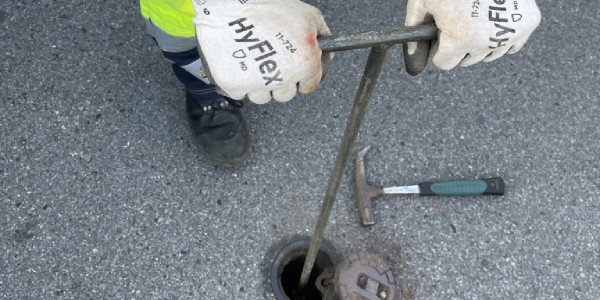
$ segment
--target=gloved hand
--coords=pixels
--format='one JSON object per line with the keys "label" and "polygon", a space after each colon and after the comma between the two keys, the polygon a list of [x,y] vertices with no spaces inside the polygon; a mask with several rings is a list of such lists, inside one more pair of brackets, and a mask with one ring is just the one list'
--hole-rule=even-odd
{"label": "gloved hand", "polygon": [[324,70],[334,56],[330,54],[323,55],[317,41],[317,35],[328,35],[330,32],[320,11],[316,8],[297,0],[192,0],[196,13],[195,22],[201,57],[209,80],[219,88],[221,93],[231,98],[239,100],[247,96],[253,102],[260,104],[268,102],[273,98],[282,102],[291,100],[297,92],[306,93],[314,91],[320,83]]}
{"label": "gloved hand", "polygon": [[541,19],[540,12],[534,0],[408,0],[405,26],[412,26],[435,22],[440,31],[437,39],[432,46],[429,41],[405,43],[404,48],[404,55],[407,72],[412,75],[416,75],[422,71],[427,64],[428,56],[432,54],[434,66],[446,71],[458,65],[465,67],[481,61],[490,62],[502,56],[506,53],[514,54],[522,48],[531,34],[539,24]]}

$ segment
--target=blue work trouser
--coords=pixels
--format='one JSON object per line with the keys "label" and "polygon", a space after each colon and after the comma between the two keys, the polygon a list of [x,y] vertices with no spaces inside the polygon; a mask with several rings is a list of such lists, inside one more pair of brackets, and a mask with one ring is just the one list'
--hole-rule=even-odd
{"label": "blue work trouser", "polygon": [[221,96],[216,91],[216,87],[208,82],[207,78],[201,78],[197,77],[198,72],[202,65],[197,48],[197,43],[194,37],[182,37],[172,36],[153,24],[150,19],[145,19],[146,27],[148,32],[153,38],[161,50],[163,54],[172,64],[172,68],[175,75],[197,102],[202,103],[211,103]]}
{"label": "blue work trouser", "polygon": [[220,97],[222,97],[217,93],[214,85],[207,83],[191,74],[191,73],[182,67],[188,65],[192,62],[199,60],[199,55],[197,49],[195,48],[182,52],[172,52],[162,51],[163,54],[168,60],[172,62],[172,68],[175,75],[197,102],[202,103],[210,103]]}

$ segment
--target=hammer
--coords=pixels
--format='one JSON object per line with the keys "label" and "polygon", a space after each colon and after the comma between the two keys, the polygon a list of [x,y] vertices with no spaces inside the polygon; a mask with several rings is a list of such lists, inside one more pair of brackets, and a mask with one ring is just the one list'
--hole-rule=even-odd
{"label": "hammer", "polygon": [[358,209],[361,225],[365,226],[374,225],[373,209],[371,203],[374,198],[394,194],[430,196],[462,196],[485,195],[503,195],[505,186],[502,178],[498,177],[482,179],[472,179],[458,180],[439,182],[426,182],[413,185],[403,186],[385,187],[369,185],[366,180],[365,164],[364,159],[366,154],[370,147],[368,147],[359,153],[355,163],[355,184],[354,186]]}

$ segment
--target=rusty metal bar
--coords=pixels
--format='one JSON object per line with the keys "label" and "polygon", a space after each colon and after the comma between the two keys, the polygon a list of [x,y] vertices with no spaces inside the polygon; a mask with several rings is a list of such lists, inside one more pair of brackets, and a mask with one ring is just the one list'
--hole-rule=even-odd
{"label": "rusty metal bar", "polygon": [[321,211],[314,234],[313,234],[301,276],[299,286],[302,289],[307,283],[313,268],[315,259],[322,240],[329,216],[334,203],[335,198],[340,185],[344,170],[346,166],[365,114],[367,110],[367,106],[370,100],[378,79],[389,45],[380,45],[380,46],[372,48],[365,69],[346,128],[336,160],[332,174],[329,181]]}
{"label": "rusty metal bar", "polygon": [[321,48],[324,52],[333,52],[375,47],[382,44],[393,44],[409,42],[413,41],[430,40],[437,38],[438,28],[433,24],[429,24],[412,27],[404,27],[365,31],[361,32],[336,35],[319,37],[318,41]]}
{"label": "rusty metal bar", "polygon": [[434,25],[425,25],[423,26],[386,29],[323,37],[319,38],[320,47],[325,52],[332,52],[371,47],[371,51],[362,77],[342,140],[333,170],[330,178],[321,210],[308,251],[299,282],[300,290],[306,286],[314,266],[315,260],[323,238],[326,227],[341,181],[344,171],[353,148],[373,92],[377,83],[388,49],[394,44],[415,41],[436,39],[438,30]]}

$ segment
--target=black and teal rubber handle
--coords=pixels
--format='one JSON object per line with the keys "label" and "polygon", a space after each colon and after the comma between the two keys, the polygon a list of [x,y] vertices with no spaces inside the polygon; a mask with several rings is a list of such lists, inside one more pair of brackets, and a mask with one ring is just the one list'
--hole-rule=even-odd
{"label": "black and teal rubber handle", "polygon": [[421,196],[462,196],[485,195],[504,195],[505,185],[503,179],[500,177],[495,177],[493,178],[470,180],[461,180],[441,182],[427,182],[418,184]]}

